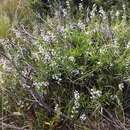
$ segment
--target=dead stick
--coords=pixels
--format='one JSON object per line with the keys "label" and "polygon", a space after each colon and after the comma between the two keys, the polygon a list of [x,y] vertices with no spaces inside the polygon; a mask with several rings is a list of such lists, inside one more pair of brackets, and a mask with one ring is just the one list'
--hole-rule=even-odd
{"label": "dead stick", "polygon": [[7,124],[2,122],[0,126],[2,128],[9,128],[19,130],[24,130],[24,128],[17,127],[13,125]]}

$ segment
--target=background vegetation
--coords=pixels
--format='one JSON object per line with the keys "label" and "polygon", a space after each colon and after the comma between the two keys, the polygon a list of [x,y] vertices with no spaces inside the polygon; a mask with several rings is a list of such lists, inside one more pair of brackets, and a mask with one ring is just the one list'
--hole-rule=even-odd
{"label": "background vegetation", "polygon": [[0,5],[0,85],[1,92],[0,99],[0,126],[2,130],[14,129],[19,130],[101,130],[128,130],[130,126],[129,118],[130,116],[130,102],[129,98],[130,92],[129,84],[130,76],[130,24],[129,20],[130,8],[130,2],[127,0],[71,0],[28,0],[1,0]]}

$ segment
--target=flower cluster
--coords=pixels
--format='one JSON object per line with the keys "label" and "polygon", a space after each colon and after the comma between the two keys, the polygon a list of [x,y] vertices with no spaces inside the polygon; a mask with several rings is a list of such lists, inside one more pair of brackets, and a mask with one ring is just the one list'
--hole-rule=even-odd
{"label": "flower cluster", "polygon": [[56,41],[56,37],[55,36],[52,32],[48,31],[47,33],[42,35],[44,41],[49,44],[54,43]]}
{"label": "flower cluster", "polygon": [[126,47],[126,48],[130,48],[130,41],[129,41]]}
{"label": "flower cluster", "polygon": [[62,80],[61,75],[61,73],[57,73],[59,74],[54,74],[52,75],[52,79],[56,80],[57,82],[58,80],[58,83]]}
{"label": "flower cluster", "polygon": [[83,113],[80,117],[80,119],[81,121],[85,121],[87,118],[85,113]]}
{"label": "flower cluster", "polygon": [[118,85],[119,89],[120,91],[121,89],[121,92],[124,87],[123,83],[121,83]]}
{"label": "flower cluster", "polygon": [[93,99],[97,99],[101,97],[102,95],[102,91],[94,89],[91,89],[91,93],[90,91],[91,95],[92,100]]}
{"label": "flower cluster", "polygon": [[82,31],[86,30],[85,29],[85,24],[83,22],[79,21],[78,23],[71,23],[69,26],[70,29],[75,30],[73,29],[78,29]]}
{"label": "flower cluster", "polygon": [[74,105],[72,109],[72,112],[71,117],[73,118],[76,113],[78,113],[78,110],[77,110],[80,106],[79,100],[80,96],[78,91],[75,90],[74,93]]}
{"label": "flower cluster", "polygon": [[45,87],[49,85],[49,82],[45,81],[41,82],[35,82],[37,81],[33,82],[33,84],[36,88],[40,88],[44,86],[45,86]]}
{"label": "flower cluster", "polygon": [[72,56],[68,57],[68,58],[70,61],[75,62],[75,58]]}

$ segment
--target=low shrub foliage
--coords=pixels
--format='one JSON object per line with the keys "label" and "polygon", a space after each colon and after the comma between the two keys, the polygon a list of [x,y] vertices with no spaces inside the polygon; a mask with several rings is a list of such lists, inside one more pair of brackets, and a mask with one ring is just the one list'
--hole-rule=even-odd
{"label": "low shrub foliage", "polygon": [[[119,18],[116,14],[107,15],[107,14],[102,7],[99,11],[101,14],[96,14],[95,4],[90,12],[91,16],[87,21],[80,17],[77,19],[72,19],[66,13],[66,17],[61,17],[55,14],[53,17],[47,16],[46,19],[42,18],[38,22],[36,17],[40,18],[35,13],[31,15],[30,19],[28,18],[28,14],[22,15],[19,19],[11,21],[11,19],[8,15],[2,14],[0,21],[0,83],[2,94],[0,103],[2,107],[0,108],[1,114],[4,119],[0,118],[3,122],[3,127],[9,127],[13,129],[12,125],[6,125],[12,122],[14,123],[12,124],[18,126],[22,129],[26,128],[32,129],[63,130],[85,130],[104,129],[103,121],[105,118],[107,126],[111,129],[118,126],[119,129],[127,127],[125,123],[122,125],[128,112],[124,112],[125,97],[124,92],[125,87],[124,83],[129,82],[130,60],[130,34],[129,21],[125,16],[125,9],[121,12],[124,16]],[[8,118],[6,120],[6,114]],[[25,7],[24,10],[26,12]]]}

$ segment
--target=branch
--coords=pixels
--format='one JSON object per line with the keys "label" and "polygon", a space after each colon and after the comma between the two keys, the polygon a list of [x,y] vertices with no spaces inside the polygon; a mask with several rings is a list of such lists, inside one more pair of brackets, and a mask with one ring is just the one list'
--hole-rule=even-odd
{"label": "branch", "polygon": [[24,128],[19,127],[12,125],[8,124],[1,122],[3,123],[0,123],[1,124],[0,127],[1,128],[7,128],[19,130],[24,130]]}

